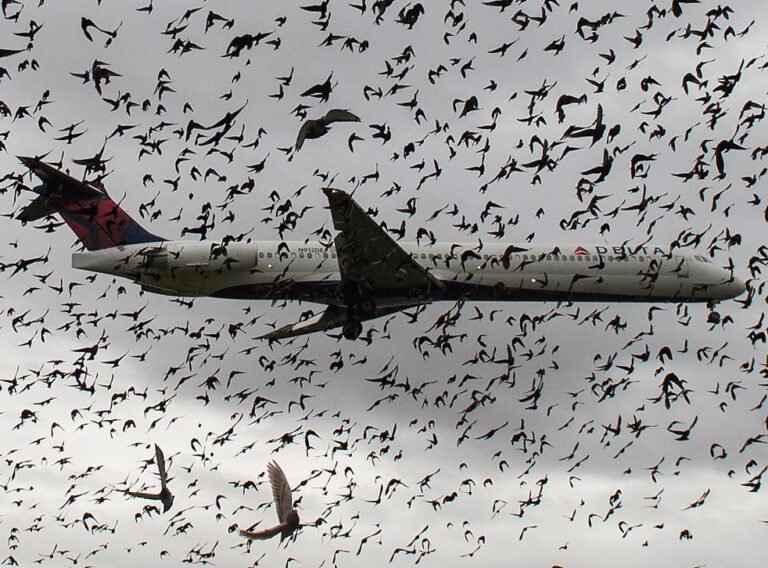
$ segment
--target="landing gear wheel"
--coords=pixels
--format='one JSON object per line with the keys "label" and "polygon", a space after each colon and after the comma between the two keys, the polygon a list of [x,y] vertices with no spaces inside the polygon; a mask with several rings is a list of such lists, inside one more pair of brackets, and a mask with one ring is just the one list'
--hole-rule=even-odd
{"label": "landing gear wheel", "polygon": [[355,340],[361,335],[362,331],[362,324],[359,320],[353,319],[349,319],[344,325],[342,330],[342,334],[345,339],[350,340]]}
{"label": "landing gear wheel", "polygon": [[707,302],[707,306],[710,310],[707,320],[708,323],[715,325],[719,324],[721,320],[721,316],[715,309],[717,304],[713,301]]}

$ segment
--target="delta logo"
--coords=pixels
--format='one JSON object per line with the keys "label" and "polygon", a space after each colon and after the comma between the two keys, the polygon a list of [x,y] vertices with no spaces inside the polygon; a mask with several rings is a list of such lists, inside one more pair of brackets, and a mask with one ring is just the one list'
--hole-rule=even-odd
{"label": "delta logo", "polygon": [[590,254],[587,250],[580,246],[577,246],[573,253],[576,255],[588,255]]}

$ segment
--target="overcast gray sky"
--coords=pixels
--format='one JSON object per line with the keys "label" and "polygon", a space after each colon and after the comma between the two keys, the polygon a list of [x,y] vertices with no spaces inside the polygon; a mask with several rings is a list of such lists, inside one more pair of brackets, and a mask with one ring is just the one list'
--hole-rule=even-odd
{"label": "overcast gray sky", "polygon": [[[52,1],[7,5],[0,49],[24,49],[29,40],[13,35],[37,29],[29,51],[1,59],[0,98],[11,114],[0,118],[3,214],[0,392],[1,457],[0,533],[7,544],[3,563],[93,566],[177,565],[184,561],[232,565],[383,565],[429,565],[645,566],[658,561],[677,566],[761,566],[765,557],[766,499],[759,482],[766,463],[766,365],[764,305],[765,164],[765,7],[749,2],[682,4],[677,17],[670,2],[514,2],[504,9],[478,2],[426,2],[412,28],[398,21],[416,2],[368,2],[364,13],[346,2],[329,2],[325,19],[306,2]],[[210,202],[216,215],[210,239],[243,234],[258,240],[277,240],[281,218],[265,209],[274,204],[311,209],[284,238],[303,241],[319,228],[332,228],[321,188],[332,181],[393,228],[405,220],[408,240],[424,225],[442,242],[493,242],[496,213],[506,229],[501,241],[672,245],[702,234],[697,250],[749,281],[750,296],[720,304],[721,325],[710,325],[706,306],[594,304],[433,304],[414,322],[404,313],[365,324],[373,341],[344,342],[321,333],[270,346],[252,338],[297,319],[307,305],[198,299],[189,307],[103,275],[94,278],[69,266],[76,239],[66,227],[24,226],[9,217],[31,198],[15,189],[16,155],[43,155],[82,176],[74,160],[94,156],[119,125],[134,126],[106,142],[111,196],[154,233],[177,239]],[[275,524],[265,469],[270,459],[278,460],[296,491],[303,520],[326,519],[322,527],[305,529],[282,549],[273,541],[246,543],[235,529]],[[176,500],[169,514],[151,515],[117,489],[157,486],[152,443],[165,450]],[[362,122],[335,124],[330,133],[289,155],[302,121],[292,112],[299,104],[314,118],[333,108],[350,108]],[[229,133],[219,154],[180,134],[191,120],[207,126],[246,104]],[[669,372],[685,380],[689,399],[655,402]],[[100,89],[72,75],[90,69],[96,59],[118,74]],[[597,141],[566,136],[568,126],[590,127],[600,112],[610,134]],[[237,57],[222,57],[235,36],[270,34]],[[332,74],[334,88],[326,104],[300,94]],[[725,139],[745,148],[724,153],[725,173],[718,177],[715,148]],[[561,95],[586,96],[585,103],[567,105],[562,124],[555,109]],[[605,151],[614,161],[604,181],[584,172],[603,163]],[[104,337],[95,358],[78,365],[79,351]],[[545,143],[557,166],[534,172]],[[455,327],[432,326],[442,314],[460,310]],[[16,262],[49,254],[47,260],[14,274]],[[90,27],[91,42],[80,29],[84,16],[115,38]],[[76,369],[83,369],[93,392],[77,389]],[[251,180],[254,189],[227,200],[228,191]],[[567,222],[597,196],[599,209]],[[460,117],[464,102],[474,95],[479,109]],[[392,139],[375,139],[373,125],[385,125]],[[199,48],[173,53],[176,38]],[[484,223],[479,217],[490,201],[499,206]],[[144,156],[141,135],[160,146]],[[671,432],[694,424],[687,442]],[[637,155],[654,157],[633,171],[630,164]],[[474,235],[460,228],[462,219],[480,225]],[[398,213],[415,196],[416,215]],[[442,173],[418,186],[437,162]],[[74,142],[59,139],[76,123]],[[493,181],[507,163],[511,175]],[[526,397],[540,387],[536,405]],[[351,133],[363,138],[347,148]]]}

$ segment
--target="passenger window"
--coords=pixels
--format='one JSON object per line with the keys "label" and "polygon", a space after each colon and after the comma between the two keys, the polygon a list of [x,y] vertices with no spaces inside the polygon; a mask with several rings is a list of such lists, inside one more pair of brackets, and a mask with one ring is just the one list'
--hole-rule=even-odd
{"label": "passenger window", "polygon": [[259,252],[258,255],[259,258],[264,258],[264,254],[263,252]]}
{"label": "passenger window", "polygon": [[266,255],[268,259],[269,258],[271,259],[273,256],[274,255],[270,252],[269,251]]}
{"label": "passenger window", "polygon": [[570,260],[572,261],[576,260],[575,259],[574,255],[570,255]]}

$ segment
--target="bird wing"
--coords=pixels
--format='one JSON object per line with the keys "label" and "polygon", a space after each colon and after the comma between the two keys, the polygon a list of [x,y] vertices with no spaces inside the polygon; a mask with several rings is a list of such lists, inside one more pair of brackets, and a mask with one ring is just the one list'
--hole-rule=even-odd
{"label": "bird wing", "polygon": [[359,122],[360,118],[353,113],[345,109],[330,109],[325,115],[323,119],[329,123],[334,122]]}
{"label": "bird wing", "polygon": [[158,493],[136,492],[126,490],[125,493],[133,497],[155,500],[160,500],[161,498]]}
{"label": "bird wing", "polygon": [[94,41],[89,31],[89,27],[95,26],[94,22],[89,19],[85,17],[81,17],[81,28],[84,34],[89,41]]}
{"label": "bird wing", "polygon": [[8,49],[0,49],[0,58],[2,58],[14,55],[20,53],[25,50],[19,49],[20,50]]}
{"label": "bird wing", "polygon": [[165,487],[167,483],[167,475],[164,455],[160,447],[156,443],[155,446],[156,461],[159,472],[162,487]]}
{"label": "bird wing", "polygon": [[296,140],[295,147],[296,150],[300,150],[309,131],[314,125],[318,121],[314,120],[306,120],[302,125],[300,129]]}
{"label": "bird wing", "polygon": [[239,533],[240,535],[248,538],[254,540],[262,540],[270,538],[277,535],[281,533],[285,526],[286,525],[282,524],[266,529],[260,531],[252,532],[244,530],[240,530]]}
{"label": "bird wing", "polygon": [[281,524],[285,522],[289,512],[292,510],[292,499],[291,488],[283,471],[275,461],[268,463],[267,469],[272,489],[274,499],[276,506],[278,518]]}

